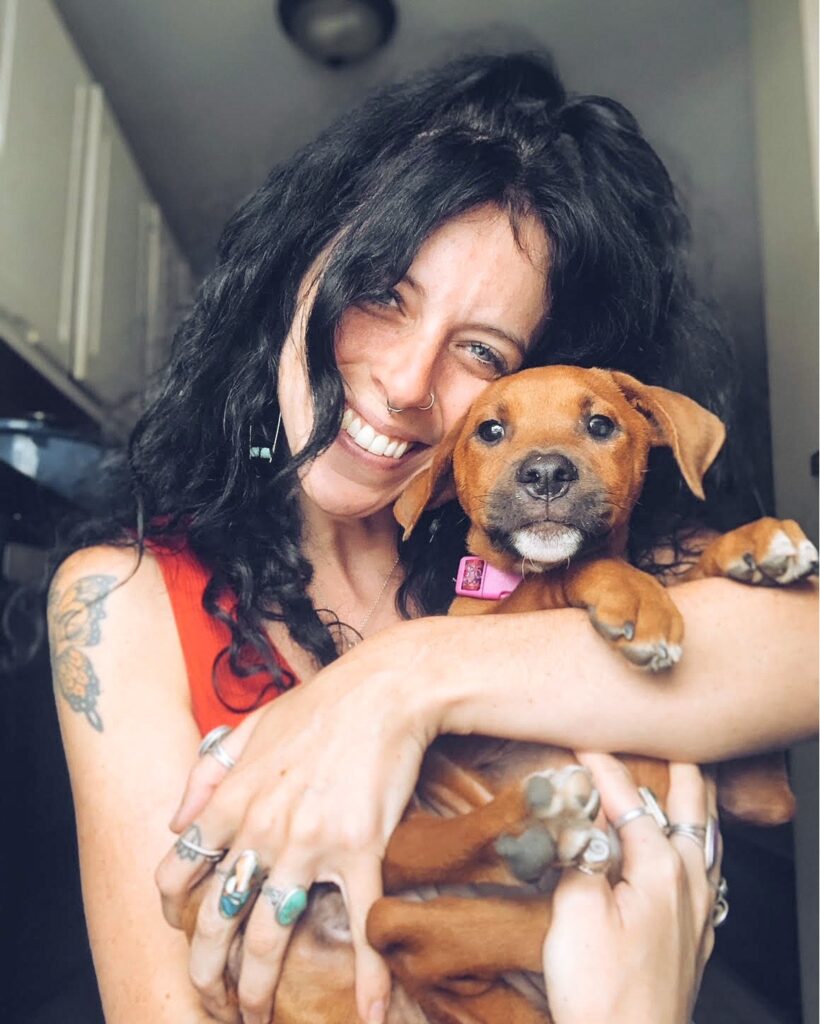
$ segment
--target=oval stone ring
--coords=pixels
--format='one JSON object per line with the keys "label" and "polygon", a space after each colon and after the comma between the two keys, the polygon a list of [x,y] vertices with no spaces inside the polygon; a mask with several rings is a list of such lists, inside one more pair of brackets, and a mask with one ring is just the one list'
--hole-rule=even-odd
{"label": "oval stone ring", "polygon": [[275,913],[275,920],[280,926],[287,927],[295,923],[305,910],[308,902],[307,890],[301,886],[294,886],[288,889],[281,889],[267,882],[262,888],[263,893],[271,903]]}

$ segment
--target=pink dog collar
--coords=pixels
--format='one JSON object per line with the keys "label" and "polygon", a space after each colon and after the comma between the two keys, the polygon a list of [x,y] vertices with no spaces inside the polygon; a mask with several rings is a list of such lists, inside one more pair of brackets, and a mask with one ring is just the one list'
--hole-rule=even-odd
{"label": "pink dog collar", "polygon": [[507,596],[515,590],[523,578],[520,574],[511,573],[497,569],[484,560],[473,556],[466,556],[461,559],[456,579],[456,595],[488,600],[499,600]]}

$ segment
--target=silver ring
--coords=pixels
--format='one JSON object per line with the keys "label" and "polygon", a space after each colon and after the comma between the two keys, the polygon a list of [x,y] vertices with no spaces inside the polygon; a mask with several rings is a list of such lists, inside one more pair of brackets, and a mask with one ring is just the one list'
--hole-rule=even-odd
{"label": "silver ring", "polygon": [[704,855],[707,874],[711,871],[718,859],[720,848],[720,835],[717,818],[710,816],[707,822],[704,840]]}
{"label": "silver ring", "polygon": [[613,829],[618,832],[628,824],[640,817],[650,815],[651,812],[644,806],[640,806],[631,809],[620,816],[612,825]]}
{"label": "silver ring", "polygon": [[221,740],[232,732],[231,726],[221,725],[209,731],[202,740],[198,749],[198,754],[200,758],[208,755],[213,756],[216,761],[228,770],[236,766],[236,761],[221,744]]}
{"label": "silver ring", "polygon": [[670,823],[667,834],[670,838],[676,834],[689,839],[697,844],[701,850],[705,852],[707,827],[689,823]]}
{"label": "silver ring", "polygon": [[227,852],[227,849],[217,850],[210,849],[201,845],[201,832],[198,825],[192,824],[186,830],[184,834],[178,837],[175,843],[175,850],[182,859],[195,860],[198,855],[207,861],[216,862],[221,861]]}
{"label": "silver ring", "polygon": [[218,862],[222,860],[227,852],[227,849],[217,850],[211,850],[200,846],[180,837],[176,843],[177,848],[181,847],[195,854],[200,856],[207,861]]}
{"label": "silver ring", "polygon": [[[435,403],[435,395],[431,390],[429,393],[429,401],[425,405],[415,407],[420,411],[429,411]],[[388,412],[392,414],[400,414],[407,410],[403,407],[396,407],[392,406],[388,397],[386,397],[386,407]]]}
{"label": "silver ring", "polygon": [[643,802],[641,806],[630,809],[620,816],[612,825],[613,829],[618,832],[631,822],[645,815],[651,816],[663,833],[668,835],[669,823],[654,794],[648,787],[639,787],[638,791]]}
{"label": "silver ring", "polygon": [[712,924],[715,929],[724,923],[729,914],[728,887],[725,877],[721,876],[716,888],[716,898],[712,910]]}
{"label": "silver ring", "polygon": [[258,853],[250,848],[240,853],[226,874],[218,873],[224,880],[217,907],[222,918],[231,919],[237,917],[254,896],[264,874]]}
{"label": "silver ring", "polygon": [[303,886],[293,886],[288,889],[281,889],[267,882],[262,888],[262,892],[273,906],[276,921],[280,926],[287,927],[295,923],[307,907],[308,898],[307,891]]}

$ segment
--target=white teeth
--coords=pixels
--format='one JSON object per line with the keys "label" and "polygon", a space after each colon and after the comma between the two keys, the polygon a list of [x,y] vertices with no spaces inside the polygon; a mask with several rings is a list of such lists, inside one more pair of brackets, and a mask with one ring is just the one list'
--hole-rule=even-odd
{"label": "white teeth", "polygon": [[343,416],[342,427],[355,443],[363,449],[373,454],[400,459],[406,452],[410,446],[409,442],[392,439],[385,435],[377,433],[375,429],[364,421],[348,407]]}
{"label": "white teeth", "polygon": [[368,448],[368,451],[373,454],[383,455],[386,448],[389,442],[389,438],[384,435],[377,435]]}
{"label": "white teeth", "polygon": [[355,437],[353,438],[360,447],[367,450],[377,435],[375,431],[369,424],[364,424]]}

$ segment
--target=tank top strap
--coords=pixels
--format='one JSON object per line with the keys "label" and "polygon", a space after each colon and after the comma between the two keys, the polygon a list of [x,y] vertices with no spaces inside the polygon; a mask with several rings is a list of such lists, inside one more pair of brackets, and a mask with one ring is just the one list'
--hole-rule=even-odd
{"label": "tank top strap", "polygon": [[[268,671],[257,672],[245,677],[233,673],[226,656],[216,659],[231,644],[231,634],[227,625],[210,615],[203,605],[203,595],[210,578],[209,572],[187,547],[171,550],[151,544],[150,550],[161,570],[170,600],[181,645],[189,684],[193,717],[203,735],[218,725],[236,726],[257,703],[267,703],[279,694]],[[273,653],[281,669],[298,682],[297,676],[275,648]],[[222,605],[230,611],[230,601]]]}

